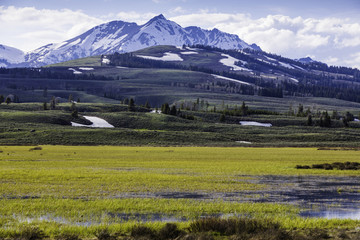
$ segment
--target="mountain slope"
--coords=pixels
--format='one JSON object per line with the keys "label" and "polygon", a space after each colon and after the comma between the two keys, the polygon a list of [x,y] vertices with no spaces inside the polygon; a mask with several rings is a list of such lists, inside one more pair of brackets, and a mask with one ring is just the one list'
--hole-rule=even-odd
{"label": "mountain slope", "polygon": [[168,20],[162,15],[155,17],[143,25],[139,26],[135,23],[129,23],[121,21],[115,21],[97,26],[74,38],[58,44],[49,44],[39,48],[26,54],[25,59],[29,66],[39,66],[61,62],[84,57],[106,54],[117,52],[121,53],[135,51],[147,47],[159,45],[167,45],[180,46],[184,44],[189,45],[199,44],[217,47],[224,49],[241,49],[248,48],[258,50],[258,46],[248,44],[243,41],[236,35],[225,33],[215,29],[210,31],[202,29],[198,27],[191,27],[183,28],[176,23]]}
{"label": "mountain slope", "polygon": [[0,45],[0,67],[8,67],[12,65],[17,64],[24,62],[24,52],[18,49],[4,45]]}

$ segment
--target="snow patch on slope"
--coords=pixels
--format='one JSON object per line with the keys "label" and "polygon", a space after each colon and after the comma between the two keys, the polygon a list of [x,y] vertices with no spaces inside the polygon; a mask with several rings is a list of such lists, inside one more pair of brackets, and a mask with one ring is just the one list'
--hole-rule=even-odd
{"label": "snow patch on slope", "polygon": [[270,123],[263,123],[252,121],[240,121],[239,123],[243,126],[253,126],[268,127],[272,127],[272,124]]}
{"label": "snow patch on slope", "polygon": [[300,81],[294,78],[288,78],[291,80],[297,83]]}
{"label": "snow patch on slope", "polygon": [[68,68],[69,71],[73,71],[73,74],[81,74],[83,73],[73,68]]}
{"label": "snow patch on slope", "polygon": [[287,68],[291,69],[295,69],[293,66],[287,63],[279,62],[280,65]]}
{"label": "snow patch on slope", "polygon": [[239,80],[226,77],[218,75],[212,74],[211,74],[213,77],[226,80],[230,81],[235,82],[246,85],[252,85],[246,82],[241,81]]}
{"label": "snow patch on slope", "polygon": [[87,71],[91,71],[95,69],[94,68],[86,67],[79,67],[79,70]]}
{"label": "snow patch on slope", "polygon": [[86,125],[73,122],[71,122],[72,126],[77,127],[82,127],[99,128],[114,128],[114,126],[110,124],[106,121],[103,119],[97,117],[85,116],[83,117],[92,122],[92,124],[90,125]]}
{"label": "snow patch on slope", "polygon": [[247,71],[251,71],[251,70],[246,68],[235,65],[235,62],[239,62],[239,61],[243,63],[243,64],[247,62],[243,61],[242,61],[230,56],[230,55],[225,54],[221,54],[221,56],[226,57],[220,60],[219,61],[219,62],[228,67],[232,68],[233,71],[242,71],[240,70]]}
{"label": "snow patch on slope", "polygon": [[146,56],[142,55],[136,55],[136,56],[141,58],[154,60],[165,61],[183,61],[183,60],[179,55],[174,53],[167,52],[163,54],[165,55],[161,57]]}
{"label": "snow patch on slope", "polygon": [[247,144],[253,144],[251,142],[247,141],[235,141],[236,143]]}
{"label": "snow patch on slope", "polygon": [[198,52],[188,51],[184,52],[181,52],[179,53],[185,55],[198,54]]}
{"label": "snow patch on slope", "polygon": [[102,61],[102,63],[106,64],[110,64],[110,60],[106,58],[103,58]]}

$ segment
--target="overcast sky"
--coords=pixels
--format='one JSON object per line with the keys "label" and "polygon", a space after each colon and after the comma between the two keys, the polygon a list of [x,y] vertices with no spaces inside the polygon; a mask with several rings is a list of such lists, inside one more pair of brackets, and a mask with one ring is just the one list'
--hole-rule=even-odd
{"label": "overcast sky", "polygon": [[161,13],[167,18],[179,24],[184,27],[196,25],[207,29],[217,28],[223,31],[239,35],[239,37],[250,44],[255,43],[260,46],[263,50],[292,58],[297,58],[309,56],[317,60],[325,62],[331,65],[340,65],[360,68],[360,0],[249,0],[245,1],[241,0],[0,0],[0,43],[27,51],[40,47],[46,44],[60,42],[74,37],[99,24],[114,20],[128,21],[143,24],[151,18]]}

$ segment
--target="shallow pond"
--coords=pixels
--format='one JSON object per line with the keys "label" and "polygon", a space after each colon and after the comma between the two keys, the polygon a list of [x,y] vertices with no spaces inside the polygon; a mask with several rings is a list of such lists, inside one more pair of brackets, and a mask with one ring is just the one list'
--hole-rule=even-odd
{"label": "shallow pond", "polygon": [[300,216],[307,217],[325,218],[330,219],[345,219],[360,220],[360,210],[358,209],[325,209],[323,210],[310,210],[301,212]]}
{"label": "shallow pond", "polygon": [[[347,219],[360,220],[360,177],[356,176],[287,176],[269,175],[261,176],[239,175],[237,181],[267,185],[265,189],[253,191],[229,192],[175,192],[171,191],[165,192],[139,193],[126,193],[120,194],[115,198],[137,198],[182,199],[215,200],[221,199],[225,201],[236,202],[254,202],[271,203],[290,204],[304,209],[299,215],[303,217],[307,217]],[[171,222],[176,222],[187,221],[188,219],[173,215],[161,214],[147,214],[131,213],[133,214],[113,212],[115,213],[104,213],[101,219],[111,222],[122,222],[133,221],[150,222],[154,221]],[[72,223],[76,225],[85,226],[100,224],[98,217],[97,220],[89,219],[83,219],[83,221]],[[59,218],[48,216],[44,216],[34,220],[43,220],[54,221],[60,223],[68,223],[66,219]],[[221,214],[217,217],[230,217]],[[207,217],[200,213],[199,217]]]}

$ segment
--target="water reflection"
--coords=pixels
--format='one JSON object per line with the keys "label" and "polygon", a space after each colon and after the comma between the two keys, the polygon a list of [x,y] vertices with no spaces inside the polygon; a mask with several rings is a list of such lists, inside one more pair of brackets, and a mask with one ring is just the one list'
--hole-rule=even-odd
{"label": "water reflection", "polygon": [[324,210],[311,210],[302,212],[300,215],[304,217],[314,217],[318,218],[335,219],[345,219],[360,220],[360,210],[358,209],[334,209],[328,210],[330,209],[326,209]]}

